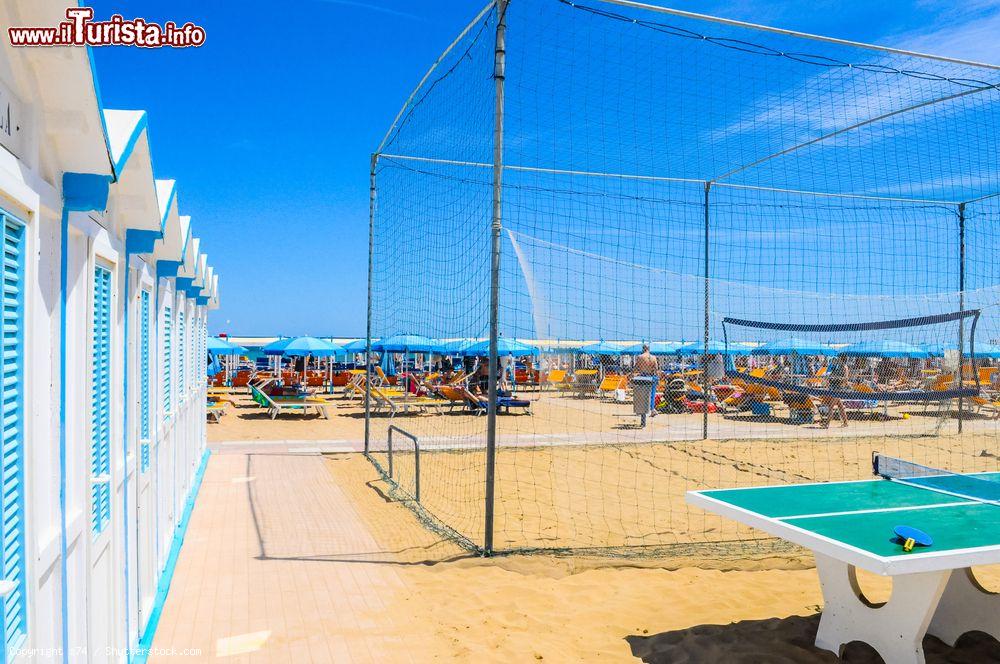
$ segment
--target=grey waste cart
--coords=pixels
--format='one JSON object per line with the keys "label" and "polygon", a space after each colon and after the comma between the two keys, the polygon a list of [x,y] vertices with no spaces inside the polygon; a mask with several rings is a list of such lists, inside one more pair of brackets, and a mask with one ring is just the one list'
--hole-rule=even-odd
{"label": "grey waste cart", "polygon": [[632,378],[633,394],[633,413],[641,418],[641,426],[645,427],[647,415],[650,413],[652,407],[656,382],[656,378],[651,376],[636,376]]}

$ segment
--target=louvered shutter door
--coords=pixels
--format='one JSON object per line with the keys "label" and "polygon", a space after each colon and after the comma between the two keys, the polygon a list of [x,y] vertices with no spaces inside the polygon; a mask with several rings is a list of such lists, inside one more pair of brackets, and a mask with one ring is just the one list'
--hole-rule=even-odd
{"label": "louvered shutter door", "polygon": [[[111,433],[110,398],[111,314],[111,271],[101,266],[96,266],[94,276],[92,386],[91,477],[110,479],[110,439]],[[110,481],[100,481],[92,483],[92,528],[94,533],[102,532],[110,520]]]}
{"label": "louvered shutter door", "polygon": [[0,470],[0,481],[2,485],[2,505],[0,509],[2,521],[2,579],[15,583],[15,589],[3,600],[3,638],[7,650],[17,648],[24,639],[26,630],[23,464],[23,348],[24,302],[23,298],[24,226],[15,219],[0,215],[3,225],[2,325],[0,329],[0,345],[2,349],[2,390],[0,398],[2,409],[2,466]]}
{"label": "louvered shutter door", "polygon": [[149,466],[150,409],[150,387],[149,383],[150,353],[150,325],[149,321],[150,307],[150,292],[142,289],[140,299],[140,347],[140,436],[142,440],[140,454],[141,471],[145,472]]}
{"label": "louvered shutter door", "polygon": [[172,406],[171,397],[172,375],[172,367],[171,358],[172,350],[171,346],[172,338],[172,320],[171,309],[168,305],[164,311],[164,331],[163,335],[164,373],[164,392],[163,399],[165,416],[171,412]]}

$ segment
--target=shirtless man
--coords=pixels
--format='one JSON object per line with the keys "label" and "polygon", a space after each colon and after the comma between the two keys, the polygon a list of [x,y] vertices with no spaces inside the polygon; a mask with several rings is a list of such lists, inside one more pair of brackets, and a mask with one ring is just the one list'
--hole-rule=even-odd
{"label": "shirtless man", "polygon": [[[649,377],[654,381],[650,399],[650,415],[655,417],[656,413],[655,404],[655,399],[658,381],[659,368],[657,360],[650,352],[648,345],[643,344],[641,353],[636,359],[634,366],[634,375]],[[642,418],[643,425],[645,425],[645,414]]]}
{"label": "shirtless man", "polygon": [[659,369],[657,360],[650,352],[648,345],[644,344],[642,347],[642,352],[637,358],[634,366],[636,375],[647,376],[656,376]]}

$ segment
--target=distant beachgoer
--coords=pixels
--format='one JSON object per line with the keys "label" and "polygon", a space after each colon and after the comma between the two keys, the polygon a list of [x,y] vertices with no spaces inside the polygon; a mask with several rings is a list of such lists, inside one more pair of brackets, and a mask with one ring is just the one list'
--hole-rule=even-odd
{"label": "distant beachgoer", "polygon": [[651,353],[648,345],[643,344],[641,354],[635,360],[634,366],[635,374],[645,376],[653,376],[657,374],[659,370],[657,359]]}
{"label": "distant beachgoer", "polygon": [[[848,388],[849,371],[844,358],[837,358],[829,365],[828,378],[828,386],[831,391],[842,391]],[[848,419],[842,399],[832,396],[821,397],[821,402],[826,408],[826,413],[821,416],[821,428],[828,428],[832,418],[833,411],[836,410],[842,423],[842,427],[848,427]]]}
{"label": "distant beachgoer", "polygon": [[475,391],[482,395],[487,395],[489,388],[489,363],[488,358],[480,358],[479,365],[470,383],[470,387]]}

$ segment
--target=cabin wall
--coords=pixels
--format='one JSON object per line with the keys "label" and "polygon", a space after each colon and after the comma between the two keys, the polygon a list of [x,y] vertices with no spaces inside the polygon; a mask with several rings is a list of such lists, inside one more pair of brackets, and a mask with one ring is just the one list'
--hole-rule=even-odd
{"label": "cabin wall", "polygon": [[[0,85],[17,98],[17,112],[27,132],[18,155],[0,146],[0,219],[16,220],[4,244],[17,295],[4,299],[5,310],[17,319],[5,326],[0,341],[17,354],[5,367],[1,401],[17,418],[4,428],[3,468],[18,468],[9,509],[18,511],[20,550],[0,551],[4,579],[17,581],[19,587],[1,602],[18,602],[24,614],[16,633],[1,634],[10,650],[5,661],[29,662],[129,661],[148,625],[181,514],[206,447],[204,330],[207,311],[173,287],[173,278],[157,278],[157,265],[149,254],[126,253],[129,212],[66,205],[63,175],[72,171],[58,130],[49,127],[34,69],[8,46],[0,48]],[[184,313],[186,330],[181,335],[177,315],[168,323],[166,310]],[[94,150],[108,150],[104,134],[93,135]],[[81,114],[93,108],[93,98],[78,100]],[[184,384],[177,382],[179,358],[184,358]],[[174,359],[172,378],[166,374],[167,353]],[[106,172],[111,198],[117,184]],[[0,532],[0,543],[11,533]]]}

